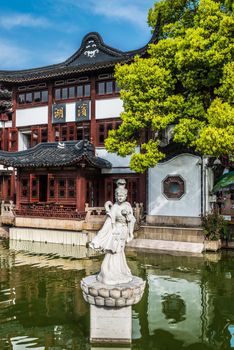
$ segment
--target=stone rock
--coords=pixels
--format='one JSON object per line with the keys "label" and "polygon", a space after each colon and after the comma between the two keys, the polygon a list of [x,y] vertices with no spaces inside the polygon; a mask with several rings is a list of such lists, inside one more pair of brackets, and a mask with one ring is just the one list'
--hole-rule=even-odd
{"label": "stone rock", "polygon": [[93,296],[89,295],[87,295],[87,299],[88,303],[93,304],[91,305],[95,305],[95,300]]}
{"label": "stone rock", "polygon": [[105,299],[99,296],[97,297],[95,297],[95,305],[98,306],[104,306],[105,304]]}
{"label": "stone rock", "polygon": [[122,298],[120,298],[116,300],[116,306],[118,307],[122,307],[126,306],[126,299]]}
{"label": "stone rock", "polygon": [[121,294],[121,291],[119,289],[113,288],[115,289],[111,289],[110,292],[110,297],[115,298],[113,299],[117,299],[120,298]]}
{"label": "stone rock", "polygon": [[98,296],[98,292],[95,288],[91,287],[89,289],[89,293],[90,295],[95,297]]}
{"label": "stone rock", "polygon": [[111,298],[105,298],[105,306],[110,307],[115,307],[115,299]]}
{"label": "stone rock", "polygon": [[109,290],[104,288],[102,288],[98,290],[98,294],[102,297],[104,298],[108,298],[110,295],[109,294]]}
{"label": "stone rock", "polygon": [[126,299],[126,306],[130,306],[134,304],[135,303],[135,299],[133,298],[128,298],[130,299]]}

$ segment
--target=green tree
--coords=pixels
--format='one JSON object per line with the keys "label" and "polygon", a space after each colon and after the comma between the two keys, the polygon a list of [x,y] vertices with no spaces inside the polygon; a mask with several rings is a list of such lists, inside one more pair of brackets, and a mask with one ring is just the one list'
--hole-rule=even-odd
{"label": "green tree", "polygon": [[130,168],[138,172],[143,172],[148,168],[156,165],[158,161],[164,158],[165,154],[160,145],[160,135],[165,128],[170,125],[175,125],[173,132],[173,141],[182,144],[201,153],[216,156],[223,154],[231,154],[234,149],[234,110],[233,106],[234,98],[234,21],[233,12],[234,6],[232,0],[221,1],[215,0],[161,0],[149,11],[148,22],[153,27],[160,21],[158,42],[149,46],[147,58],[136,57],[131,64],[117,65],[115,75],[121,90],[121,97],[125,109],[121,114],[122,123],[118,130],[111,130],[105,144],[109,152],[115,152],[119,155],[124,156],[131,154]]}
{"label": "green tree", "polygon": [[12,97],[11,92],[5,89],[0,86],[0,114],[3,113],[9,113],[11,111],[12,105]]}

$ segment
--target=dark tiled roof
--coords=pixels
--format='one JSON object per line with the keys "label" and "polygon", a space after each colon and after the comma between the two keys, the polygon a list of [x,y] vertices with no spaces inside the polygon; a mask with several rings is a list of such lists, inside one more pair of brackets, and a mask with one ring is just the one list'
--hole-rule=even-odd
{"label": "dark tiled roof", "polygon": [[99,168],[111,168],[111,163],[99,157],[95,156],[95,151],[94,147],[90,142],[85,140],[86,141],[71,141],[60,143],[56,142],[52,143],[41,143],[32,148],[22,151],[16,152],[12,152],[0,151],[0,164],[7,166],[11,166],[17,168],[29,168],[48,167],[81,166],[81,163],[84,163],[88,166]]}
{"label": "dark tiled roof", "polygon": [[158,27],[157,25],[149,43],[143,47],[137,50],[124,52],[110,47],[105,44],[98,33],[94,32],[87,34],[82,41],[80,48],[69,58],[65,61],[61,63],[39,68],[25,70],[11,71],[0,71],[0,82],[17,83],[36,81],[59,77],[68,76],[77,73],[91,72],[91,71],[114,67],[116,63],[126,63],[131,61],[136,54],[143,56],[145,54],[148,48],[148,44],[156,41],[158,34]]}

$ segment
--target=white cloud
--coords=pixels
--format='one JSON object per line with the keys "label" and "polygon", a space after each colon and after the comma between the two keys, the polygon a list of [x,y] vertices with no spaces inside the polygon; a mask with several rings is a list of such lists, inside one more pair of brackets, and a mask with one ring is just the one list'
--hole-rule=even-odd
{"label": "white cloud", "polygon": [[11,14],[1,14],[0,17],[0,27],[4,28],[5,29],[11,29],[15,27],[39,27],[44,28],[49,26],[50,24],[48,20],[44,17],[39,17],[30,15],[32,14],[26,14],[15,13]]}
{"label": "white cloud", "polygon": [[15,70],[19,67],[25,66],[26,67],[29,61],[29,53],[27,50],[20,47],[10,42],[0,40],[0,65],[1,69],[11,69],[13,66]]}
{"label": "white cloud", "polygon": [[119,20],[124,20],[141,27],[146,27],[147,17],[148,12],[149,8],[153,6],[155,0],[88,0],[84,1],[74,0],[60,0],[60,3],[68,4],[68,3],[76,7],[84,9],[92,13],[99,15],[104,16],[109,19],[114,21]]}

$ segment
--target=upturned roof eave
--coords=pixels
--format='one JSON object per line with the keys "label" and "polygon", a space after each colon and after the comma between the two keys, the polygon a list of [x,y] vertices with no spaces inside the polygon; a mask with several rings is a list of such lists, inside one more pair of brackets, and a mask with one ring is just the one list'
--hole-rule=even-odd
{"label": "upturned roof eave", "polygon": [[93,147],[91,143],[86,141],[68,141],[64,142],[64,146],[65,154],[61,149],[61,153],[57,151],[59,144],[55,142],[51,143],[42,143],[37,145],[32,148],[23,151],[15,152],[0,151],[0,164],[1,164],[7,167],[21,168],[41,168],[58,167],[81,166],[81,162],[83,161],[91,166],[95,168],[111,168],[112,166],[110,162],[106,160],[99,157],[95,156]]}
{"label": "upturned roof eave", "polygon": [[[81,73],[90,72],[101,69],[114,67],[118,63],[128,63],[133,59],[135,55],[142,55],[146,54],[149,44],[153,42],[157,41],[158,33],[158,29],[157,24],[149,42],[144,46],[138,49],[130,51],[121,51],[117,49],[111,47],[107,45],[103,42],[102,38],[99,34],[95,32],[89,33],[83,38],[80,48],[71,56],[66,60],[60,63],[37,68],[33,68],[24,70],[0,70],[0,82],[12,84],[15,83],[20,83],[36,81],[47,80],[53,78],[64,76],[68,76],[75,73]],[[75,60],[79,58],[84,49],[85,41],[90,37],[96,37],[100,46],[102,50],[110,56],[110,61],[105,60],[101,62],[96,63],[84,64],[85,65],[80,64],[72,65]]]}
{"label": "upturned roof eave", "polygon": [[133,58],[132,57],[128,57],[128,58],[105,63],[97,64],[93,65],[77,66],[70,67],[60,68],[55,71],[51,71],[37,72],[37,75],[31,75],[26,77],[16,76],[4,76],[6,77],[1,76],[1,70],[0,73],[0,83],[7,83],[11,84],[18,83],[33,82],[49,80],[52,78],[59,78],[65,76],[70,76],[74,74],[75,73],[91,73],[91,72],[107,68],[112,68],[118,63],[126,63],[131,62]]}

